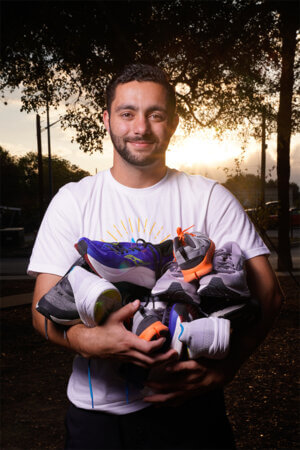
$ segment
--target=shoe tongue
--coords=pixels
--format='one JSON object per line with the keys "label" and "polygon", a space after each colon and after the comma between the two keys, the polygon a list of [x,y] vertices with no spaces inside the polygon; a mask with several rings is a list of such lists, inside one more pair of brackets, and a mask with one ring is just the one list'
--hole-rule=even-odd
{"label": "shoe tongue", "polygon": [[184,238],[185,244],[191,246],[189,247],[195,248],[196,246],[195,242],[194,241],[191,236],[192,235],[186,234],[185,233]]}
{"label": "shoe tongue", "polygon": [[157,245],[152,245],[157,249],[159,249],[161,255],[164,256],[173,256],[173,241],[170,239],[169,239]]}

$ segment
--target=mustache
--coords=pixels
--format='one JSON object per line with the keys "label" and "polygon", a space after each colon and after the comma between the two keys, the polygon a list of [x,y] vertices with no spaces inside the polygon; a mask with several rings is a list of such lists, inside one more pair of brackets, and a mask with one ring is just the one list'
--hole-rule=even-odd
{"label": "mustache", "polygon": [[146,142],[150,143],[155,142],[155,140],[153,136],[146,135],[148,136],[139,136],[129,137],[124,140],[127,142]]}

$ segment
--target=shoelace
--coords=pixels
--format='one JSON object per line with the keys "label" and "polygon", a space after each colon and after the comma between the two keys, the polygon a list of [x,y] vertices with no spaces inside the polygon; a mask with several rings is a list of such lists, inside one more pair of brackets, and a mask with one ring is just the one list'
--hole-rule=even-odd
{"label": "shoelace", "polygon": [[193,227],[195,226],[193,225],[184,230],[181,229],[181,227],[178,227],[176,231],[180,242],[183,247],[185,244],[185,234],[188,234],[192,236],[195,236],[195,234],[191,233],[187,233],[187,229],[188,230]]}
{"label": "shoelace", "polygon": [[135,244],[137,245],[133,245],[129,248],[125,246],[122,245],[122,243],[118,243],[108,244],[111,249],[116,253],[122,253],[120,254],[128,253],[134,250],[140,250],[140,247],[136,244],[142,244],[142,245],[145,249],[149,244],[150,243],[146,243],[143,239],[138,239]]}
{"label": "shoelace", "polygon": [[[155,246],[141,238],[140,238],[136,241],[135,245],[133,245],[129,248],[122,245],[122,243],[117,243],[109,244],[109,247],[116,253],[122,254],[129,253],[135,250],[141,250],[140,246],[141,244],[144,249],[148,247],[151,251],[154,258],[156,270],[156,277],[157,279],[160,275],[162,270],[162,268],[159,263],[161,263],[162,259],[162,254],[161,250],[159,246]],[[159,253],[159,257],[158,259],[157,253]]]}
{"label": "shoelace", "polygon": [[219,249],[215,251],[213,264],[214,266],[214,270],[218,271],[219,272],[224,272],[232,273],[235,271],[235,267],[233,262],[232,259],[232,254],[229,252],[223,249]]}

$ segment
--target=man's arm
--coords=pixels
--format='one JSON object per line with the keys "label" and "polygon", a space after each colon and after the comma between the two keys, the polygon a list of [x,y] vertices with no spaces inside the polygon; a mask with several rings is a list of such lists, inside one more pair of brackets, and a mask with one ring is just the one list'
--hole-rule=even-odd
{"label": "man's arm", "polygon": [[257,256],[247,261],[246,265],[248,284],[252,294],[260,301],[261,307],[261,318],[257,324],[243,333],[236,335],[232,338],[230,354],[225,360],[220,361],[204,359],[184,361],[171,364],[165,367],[163,372],[160,372],[156,379],[147,384],[158,393],[145,398],[146,401],[158,404],[167,403],[179,403],[190,397],[197,395],[222,386],[231,381],[243,363],[254,351],[264,339],[268,333],[280,311],[283,299],[283,295],[275,275],[266,256]]}
{"label": "man's arm", "polygon": [[[151,367],[161,363],[171,361],[177,358],[177,354],[173,349],[164,354],[155,354],[155,351],[159,349],[163,344],[166,339],[163,338],[150,342],[141,339],[126,329],[124,322],[133,317],[134,313],[138,310],[140,303],[138,300],[125,306],[116,312],[110,315],[103,325],[92,328],[88,328],[82,324],[75,325],[69,328],[64,336],[63,329],[47,319],[47,333],[49,340],[56,344],[66,347],[87,358],[91,357],[110,358],[133,362],[138,365],[146,367]],[[36,305],[40,298],[48,292],[61,278],[60,276],[42,273],[38,275],[36,282],[33,299],[32,308],[33,326],[40,334],[46,337],[45,326],[45,318],[36,309]]]}

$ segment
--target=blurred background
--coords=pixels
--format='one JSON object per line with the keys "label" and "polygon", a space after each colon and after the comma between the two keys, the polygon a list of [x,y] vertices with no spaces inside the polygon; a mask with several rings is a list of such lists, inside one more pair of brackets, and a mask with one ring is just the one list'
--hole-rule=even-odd
{"label": "blurred background", "polygon": [[270,259],[286,295],[286,301],[276,327],[226,391],[228,410],[237,438],[238,448],[299,448],[299,404],[296,393],[299,359],[297,350],[299,318],[300,246],[300,104],[299,1],[242,0],[102,1],[1,1],[0,120],[0,167],[1,173],[0,232],[1,253],[0,258],[2,345],[1,349],[3,382],[1,411],[2,431],[2,448],[63,448],[63,419],[65,404],[65,385],[73,356],[43,341],[31,328],[30,305],[34,283],[25,272],[38,229],[48,203],[62,185],[111,167],[112,149],[103,125],[102,116],[105,106],[105,88],[108,82],[124,65],[134,62],[157,64],[165,70],[176,89],[180,125],[170,144],[167,154],[167,166],[216,179],[235,194],[251,218],[271,252]]}

